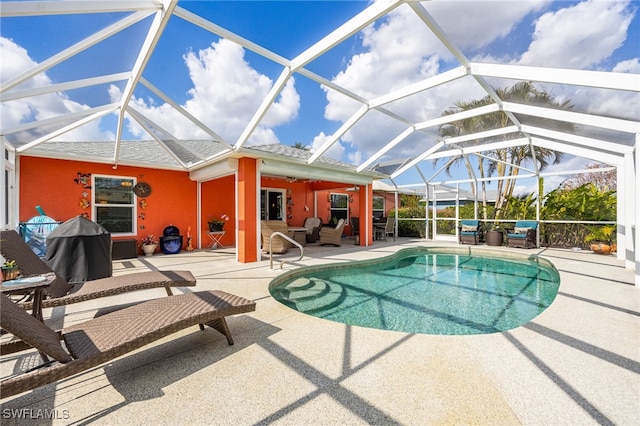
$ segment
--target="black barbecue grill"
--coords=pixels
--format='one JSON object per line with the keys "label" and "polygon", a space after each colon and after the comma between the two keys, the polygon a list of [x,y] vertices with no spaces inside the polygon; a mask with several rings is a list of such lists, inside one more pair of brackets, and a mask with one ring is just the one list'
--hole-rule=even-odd
{"label": "black barbecue grill", "polygon": [[183,237],[180,233],[179,229],[176,226],[170,225],[164,229],[162,238],[160,236],[160,248],[164,254],[176,254],[180,252],[182,248],[183,242]]}

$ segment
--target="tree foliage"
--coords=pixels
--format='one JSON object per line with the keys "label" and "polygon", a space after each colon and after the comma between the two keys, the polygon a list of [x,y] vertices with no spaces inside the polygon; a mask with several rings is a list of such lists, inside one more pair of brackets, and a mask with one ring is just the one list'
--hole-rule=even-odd
{"label": "tree foliage", "polygon": [[[616,170],[610,170],[603,172],[583,173],[575,175],[567,179],[561,184],[564,189],[574,189],[589,183],[594,184],[600,191],[613,191],[617,190],[617,175]],[[586,166],[587,169],[597,170],[608,166],[598,163],[591,163]]]}
{"label": "tree foliage", "polygon": [[[518,146],[485,152],[483,156],[478,155],[478,174],[474,173],[469,158],[459,156],[449,163],[445,170],[449,175],[453,165],[462,161],[465,163],[470,179],[497,176],[498,193],[495,205],[494,219],[506,212],[505,205],[508,199],[512,199],[517,179],[501,179],[508,176],[516,177],[526,162],[531,162],[537,170],[543,170],[551,164],[558,164],[563,158],[563,153],[539,147],[534,148],[530,143]],[[520,82],[508,88],[494,89],[498,97],[503,101],[567,110],[574,108],[570,101],[556,102],[547,91],[539,89],[531,82]],[[445,137],[453,137],[506,127],[512,119],[503,110],[445,124],[440,129],[440,136]],[[489,95],[481,99],[466,102],[458,101],[455,106],[442,113],[446,116],[492,104],[496,101]],[[526,137],[521,133],[510,134],[477,139],[464,143],[471,145]],[[486,180],[481,180],[483,211],[483,218],[488,220],[486,188]],[[529,116],[527,124],[545,127],[549,120]],[[572,123],[555,124],[556,129],[561,126],[563,130],[571,130]],[[476,187],[472,185],[472,193],[476,196]]]}

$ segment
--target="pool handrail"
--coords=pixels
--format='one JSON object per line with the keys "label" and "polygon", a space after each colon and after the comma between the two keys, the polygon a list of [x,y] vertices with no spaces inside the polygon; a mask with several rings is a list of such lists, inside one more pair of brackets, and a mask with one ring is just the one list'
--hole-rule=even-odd
{"label": "pool handrail", "polygon": [[[303,246],[292,238],[282,232],[276,231],[271,234],[269,238],[269,247],[270,265],[270,269],[273,269],[273,260],[272,241],[273,237],[277,235],[281,236],[283,238],[299,248],[300,250],[300,254],[299,258],[294,261],[299,261],[303,258],[304,254],[304,250]],[[283,265],[288,261],[280,260],[280,269],[283,269]]]}

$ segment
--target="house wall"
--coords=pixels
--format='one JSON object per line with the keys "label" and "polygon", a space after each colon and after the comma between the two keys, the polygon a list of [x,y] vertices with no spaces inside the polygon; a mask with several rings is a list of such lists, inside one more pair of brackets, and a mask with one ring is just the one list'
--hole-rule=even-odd
{"label": "house wall", "polygon": [[[207,233],[209,229],[207,223],[210,218],[219,219],[225,214],[229,219],[224,226],[225,233],[220,242],[225,246],[232,246],[236,245],[235,236],[236,210],[236,201],[235,178],[234,174],[201,183],[201,203],[202,207],[201,224],[201,239],[203,247],[207,247],[211,242]],[[194,211],[198,207],[194,206]]]}
{"label": "house wall", "polygon": [[[40,206],[47,215],[58,221],[65,221],[78,215],[85,214],[93,220],[91,206],[83,208],[81,198],[91,199],[91,189],[76,181],[80,174],[94,174],[134,178],[149,183],[152,189],[151,195],[145,198],[147,205],[143,211],[138,205],[137,235],[133,237],[113,237],[114,240],[133,238],[140,239],[150,234],[160,238],[165,227],[172,225],[178,227],[184,237],[184,249],[187,244],[187,231],[191,227],[193,248],[197,248],[197,183],[191,180],[186,172],[126,166],[119,166],[114,170],[110,164],[92,163],[21,156],[19,160],[20,198],[19,221],[24,222],[39,214],[35,207]],[[328,223],[330,210],[329,193],[343,193],[351,196],[349,206],[349,217],[359,214],[359,199],[357,193],[346,191],[344,183],[291,181],[281,178],[263,176],[260,183],[263,188],[284,189],[287,195],[286,215],[288,226],[302,226],[306,217],[317,216],[321,218],[324,224]],[[210,243],[207,220],[211,217],[219,218],[225,214],[230,218],[225,226],[226,232],[221,241],[224,246],[237,246],[235,229],[236,217],[236,198],[235,175],[231,175],[201,183],[201,245],[206,248]],[[384,194],[387,199],[386,205],[387,213],[393,206],[393,194]],[[345,229],[345,235],[352,234],[349,224]],[[314,192],[318,203],[314,208]]]}
{"label": "house wall", "polygon": [[[194,234],[196,229],[197,207],[196,182],[190,181],[188,173],[136,167],[120,166],[114,170],[111,165],[21,156],[19,166],[20,192],[19,222],[27,221],[38,214],[35,206],[41,206],[46,215],[58,221],[64,221],[85,213],[92,219],[91,207],[83,208],[80,201],[84,198],[91,200],[91,188],[85,188],[83,184],[75,182],[79,174],[93,174],[128,177],[132,177],[150,184],[152,192],[145,200],[148,204],[144,210],[138,207],[137,234],[134,238],[138,240],[150,234],[159,237],[167,225],[173,225],[179,228],[184,237],[184,246],[186,247],[186,234],[190,225]],[[132,237],[114,237],[114,240],[132,238]],[[212,199],[216,198],[215,194],[210,194],[208,198]]]}

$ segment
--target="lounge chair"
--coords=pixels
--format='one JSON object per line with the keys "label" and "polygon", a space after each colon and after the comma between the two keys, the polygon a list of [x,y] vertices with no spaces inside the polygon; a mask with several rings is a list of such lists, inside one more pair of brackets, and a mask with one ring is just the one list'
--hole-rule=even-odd
{"label": "lounge chair", "polygon": [[[205,324],[217,330],[226,336],[229,345],[233,345],[233,340],[225,319],[226,316],[255,311],[255,302],[220,291],[203,291],[151,300],[98,317],[63,329],[60,334],[34,318],[4,295],[0,295],[0,326],[58,363],[8,378],[0,382],[0,398],[4,398],[60,380],[99,365],[193,325],[199,325],[202,330]],[[66,350],[59,342],[64,339]]]}
{"label": "lounge chair", "polygon": [[483,235],[482,231],[482,227],[479,220],[464,219],[460,221],[459,234],[459,244],[471,244],[478,245],[482,240]]}
{"label": "lounge chair", "polygon": [[261,220],[261,229],[262,251],[268,253],[270,244],[272,252],[280,254],[285,253],[292,247],[292,243],[281,236],[277,235],[270,239],[271,235],[275,232],[279,232],[293,239],[294,233],[289,231],[287,223],[279,220]]}
{"label": "lounge chair", "polygon": [[339,219],[335,227],[336,228],[327,227],[323,227],[320,233],[320,245],[330,244],[340,246],[342,241],[342,236],[345,225],[345,219]]}
{"label": "lounge chair", "polygon": [[515,223],[515,229],[507,231],[507,247],[514,247],[525,248],[525,249],[537,247],[537,235],[538,221],[532,221],[520,220]]}
{"label": "lounge chair", "polygon": [[319,235],[322,225],[322,220],[317,217],[307,217],[304,222],[303,227],[306,228],[306,242],[311,243],[315,243],[319,239]]}
{"label": "lounge chair", "polygon": [[[45,290],[46,296],[42,304],[43,308],[55,307],[140,290],[164,287],[168,295],[172,295],[171,287],[196,286],[196,279],[190,271],[148,271],[87,281],[81,284],[72,285],[57,274],[54,282]],[[23,276],[32,276],[55,272],[44,261],[40,259],[14,230],[0,231],[0,253],[7,259],[15,260]],[[31,309],[31,304],[27,302],[22,305],[25,309]]]}

